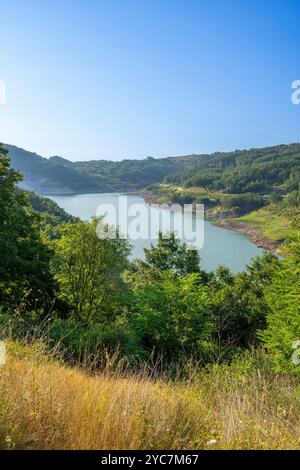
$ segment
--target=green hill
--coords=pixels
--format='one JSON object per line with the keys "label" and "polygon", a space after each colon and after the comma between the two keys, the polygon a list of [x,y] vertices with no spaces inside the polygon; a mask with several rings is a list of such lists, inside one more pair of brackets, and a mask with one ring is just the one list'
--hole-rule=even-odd
{"label": "green hill", "polygon": [[[192,187],[200,187],[208,189],[212,191],[222,191],[226,193],[236,194],[245,193],[268,193],[275,189],[280,190],[282,185],[290,189],[297,189],[300,178],[300,144],[281,145],[259,149],[241,150],[237,150],[233,152],[223,153],[214,153],[208,161],[197,161],[193,167],[189,168],[182,172],[167,176],[166,182],[181,185],[187,188]],[[291,185],[296,187],[290,188]]]}
{"label": "green hill", "polygon": [[72,161],[68,166],[58,161],[56,156],[53,160],[44,158],[36,154],[14,146],[9,145],[5,145],[9,151],[9,155],[12,163],[12,167],[20,171],[24,177],[21,187],[28,190],[37,192],[41,194],[87,192],[100,191],[101,189],[96,179],[92,175],[88,176],[79,173],[73,166]]}
{"label": "green hill", "polygon": [[134,160],[128,159],[121,161],[95,160],[79,162],[72,162],[59,156],[55,156],[48,159],[11,145],[6,145],[14,168],[20,170],[24,176],[23,187],[41,194],[66,193],[83,193],[138,190],[159,183],[167,183],[187,188],[201,188],[214,192],[218,191],[229,194],[256,193],[262,195],[276,191],[281,194],[287,191],[298,189],[300,178],[300,144],[290,144],[259,149],[241,150],[224,153],[214,153],[210,155],[192,155],[177,157],[169,157],[156,159],[151,157],[141,160]]}
{"label": "green hill", "polygon": [[42,194],[67,193],[84,193],[118,191],[132,191],[143,188],[152,184],[162,182],[167,175],[184,170],[195,164],[200,160],[205,161],[211,157],[203,155],[194,155],[182,157],[171,157],[156,159],[151,157],[141,160],[125,160],[117,162],[102,160],[96,160],[80,162],[73,162],[58,156],[47,159],[36,154],[11,145],[5,145],[9,152],[13,168],[17,169],[25,176],[21,185],[25,189]]}

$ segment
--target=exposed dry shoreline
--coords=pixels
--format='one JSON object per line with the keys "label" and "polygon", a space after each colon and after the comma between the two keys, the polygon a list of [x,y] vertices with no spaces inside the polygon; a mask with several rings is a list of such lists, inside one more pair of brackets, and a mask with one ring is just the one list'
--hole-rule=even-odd
{"label": "exposed dry shoreline", "polygon": [[[242,221],[231,219],[233,218],[220,217],[220,213],[218,216],[213,216],[211,211],[208,212],[209,220],[215,225],[222,228],[236,231],[242,234],[247,236],[255,245],[259,247],[273,252],[279,254],[281,253],[280,246],[282,245],[282,241],[276,241],[272,240],[267,237],[259,230]],[[146,202],[150,204],[153,203],[159,203],[155,194],[150,191],[142,190],[135,193],[143,197]]]}
{"label": "exposed dry shoreline", "polygon": [[217,220],[213,220],[213,224],[217,226],[222,228],[234,230],[249,237],[251,241],[259,247],[272,251],[276,253],[280,253],[280,249],[281,241],[275,241],[271,240],[260,232],[258,229],[255,229],[248,224],[244,222],[236,220],[228,219],[219,219]]}

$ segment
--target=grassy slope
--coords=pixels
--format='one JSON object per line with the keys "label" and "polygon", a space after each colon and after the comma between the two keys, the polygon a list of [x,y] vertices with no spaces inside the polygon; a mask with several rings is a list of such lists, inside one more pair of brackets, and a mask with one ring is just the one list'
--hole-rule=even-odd
{"label": "grassy slope", "polygon": [[[272,241],[276,242],[280,242],[296,235],[299,231],[300,210],[285,208],[282,204],[279,206],[267,206],[237,218],[230,218],[228,220],[244,222],[252,228],[260,232],[266,237]],[[178,196],[182,196],[183,200],[190,198],[191,201],[198,202],[204,197],[210,199],[212,203],[218,199],[222,201],[229,197],[239,196],[232,194],[227,194],[220,192],[211,192],[201,188],[185,188],[178,186],[164,184],[160,184],[155,187],[153,191],[153,197],[156,202],[172,204]],[[214,218],[220,211],[223,215],[226,211],[222,205],[213,205],[208,215]],[[206,202],[205,206],[209,209],[210,207]]]}
{"label": "grassy slope", "polygon": [[251,357],[232,366],[212,366],[209,372],[200,371],[185,382],[154,381],[140,375],[124,376],[106,373],[93,377],[77,369],[72,369],[32,352],[32,348],[27,349],[11,343],[6,364],[0,367],[0,448],[53,449],[199,449],[207,448],[226,449],[259,449],[300,448],[300,400],[297,379],[289,376],[274,376],[269,367],[262,359],[259,365],[251,363]]}
{"label": "grassy slope", "polygon": [[244,222],[263,233],[267,237],[271,240],[280,241],[296,235],[299,231],[299,226],[296,225],[296,220],[299,220],[299,213],[295,212],[280,210],[273,206],[268,206],[256,211],[252,212],[242,217],[235,219]]}

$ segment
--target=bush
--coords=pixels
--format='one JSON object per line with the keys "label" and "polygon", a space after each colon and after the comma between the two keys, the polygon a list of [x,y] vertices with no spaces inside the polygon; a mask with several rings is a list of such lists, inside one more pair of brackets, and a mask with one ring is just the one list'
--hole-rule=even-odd
{"label": "bush", "polygon": [[210,359],[214,349],[212,338],[214,328],[212,320],[209,314],[210,304],[209,294],[205,286],[200,285],[201,277],[196,273],[180,277],[170,271],[166,271],[162,275],[148,281],[148,285],[139,285],[134,289],[132,310],[129,321],[144,347],[150,354],[154,352],[155,356],[163,357],[166,361],[173,361],[181,357],[189,357],[193,355],[204,362]]}
{"label": "bush", "polygon": [[299,355],[298,356],[299,347],[300,333],[300,238],[292,243],[288,246],[289,257],[283,261],[277,270],[271,287],[266,296],[268,306],[270,311],[267,317],[267,329],[259,334],[268,350],[276,371],[289,371],[300,372]]}
{"label": "bush", "polygon": [[5,313],[0,313],[0,339],[5,337],[28,343],[36,342],[43,343],[47,346],[48,351],[54,351],[58,356],[71,363],[92,363],[100,369],[108,358],[114,355],[120,358],[123,357],[131,364],[146,357],[146,353],[139,344],[136,335],[128,327],[125,323],[98,324],[96,323],[91,324],[79,323],[74,320],[55,319],[40,321],[40,312],[31,312],[22,317]]}
{"label": "bush", "polygon": [[243,194],[243,195],[226,198],[224,198],[222,202],[222,206],[226,209],[230,210],[233,214],[238,215],[244,214],[251,211],[256,210],[264,206],[266,202],[264,198],[251,194]]}
{"label": "bush", "polygon": [[105,355],[111,355],[115,354],[128,357],[132,361],[134,357],[143,353],[137,342],[135,335],[124,325],[118,325],[114,324],[110,325],[94,324],[79,324],[72,320],[64,320],[58,319],[51,323],[47,330],[46,334],[47,342],[54,347],[58,346],[65,358],[72,362],[96,360],[96,365],[101,367]]}

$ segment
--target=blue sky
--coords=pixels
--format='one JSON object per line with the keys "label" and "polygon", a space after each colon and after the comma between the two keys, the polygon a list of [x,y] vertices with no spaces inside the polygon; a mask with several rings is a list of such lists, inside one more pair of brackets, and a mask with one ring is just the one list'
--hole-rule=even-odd
{"label": "blue sky", "polygon": [[7,104],[0,106],[0,141],[17,145],[46,156],[61,155],[73,160],[139,158],[151,155],[155,157],[255,147],[300,141],[300,107],[291,103],[291,83],[300,77],[300,0],[247,1],[239,0],[96,0],[42,0],[0,0],[1,16],[0,41],[0,79],[6,82]]}

